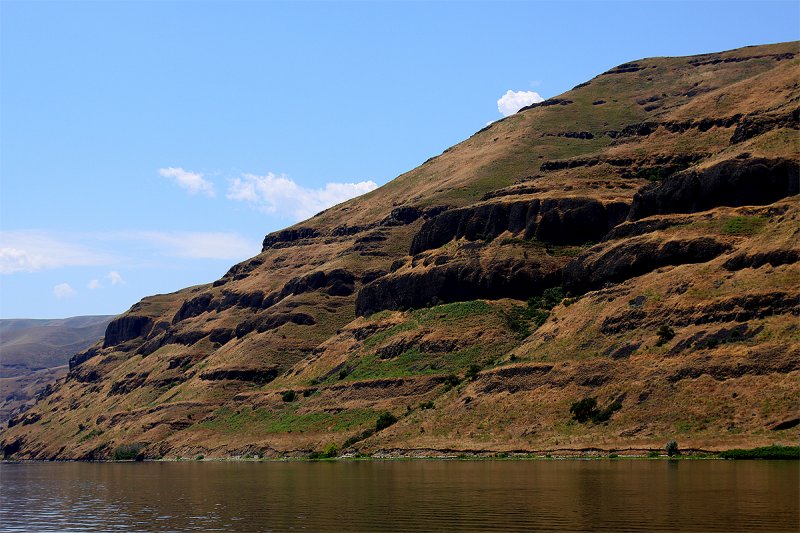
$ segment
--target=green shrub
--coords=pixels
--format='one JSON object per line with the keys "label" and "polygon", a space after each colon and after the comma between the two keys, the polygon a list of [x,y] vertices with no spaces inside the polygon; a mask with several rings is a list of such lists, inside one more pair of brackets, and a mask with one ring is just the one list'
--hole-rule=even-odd
{"label": "green shrub", "polygon": [[615,400],[605,408],[599,411],[592,417],[592,421],[596,423],[605,422],[609,420],[613,413],[621,409],[622,405],[619,400]]}
{"label": "green shrub", "polygon": [[97,428],[94,428],[87,433],[81,436],[78,443],[82,443],[86,441],[101,435],[103,434],[103,431]]}
{"label": "green shrub", "polygon": [[434,409],[435,405],[433,401],[429,400],[420,404],[419,408],[422,410]]}
{"label": "green shrub", "polygon": [[371,428],[365,430],[359,434],[354,435],[348,438],[342,445],[342,449],[346,449],[350,447],[354,444],[360,441],[368,438],[374,434],[375,430]]}
{"label": "green shrub", "polygon": [[594,417],[598,411],[597,408],[597,402],[595,398],[585,398],[573,403],[570,408],[570,412],[573,418],[579,422],[582,423],[586,422]]}
{"label": "green shrub", "polygon": [[615,453],[611,453],[610,455],[609,453],[609,459],[618,459],[619,457],[619,455]]}
{"label": "green shrub", "polygon": [[656,458],[660,457],[660,456],[659,452],[655,451],[650,451],[647,456],[649,457],[647,458]]}
{"label": "green shrub", "polygon": [[657,332],[658,340],[657,338],[656,345],[661,346],[665,344],[671,340],[675,337],[675,332],[673,328],[665,324],[660,326]]}
{"label": "green shrub", "polygon": [[123,444],[118,446],[113,450],[112,455],[113,460],[118,461],[128,461],[132,460],[141,461],[145,458],[141,452],[145,445],[139,443],[132,444]]}
{"label": "green shrub", "polygon": [[281,395],[283,401],[286,402],[293,402],[296,398],[296,394],[294,390],[286,390],[288,391],[284,391]]}
{"label": "green shrub", "polygon": [[613,413],[621,409],[622,405],[618,398],[602,409],[598,409],[596,399],[592,397],[588,397],[573,403],[570,408],[570,412],[575,420],[581,423],[584,423],[590,420],[595,423],[601,423],[609,420]]}
{"label": "green shrub", "polygon": [[668,456],[671,457],[675,456],[680,455],[680,451],[678,445],[678,444],[675,440],[671,440],[665,445],[665,450]]}
{"label": "green shrub", "polygon": [[323,449],[322,456],[324,458],[330,458],[338,456],[339,447],[334,443],[330,443]]}
{"label": "green shrub", "polygon": [[649,167],[647,168],[640,168],[636,173],[637,178],[645,179],[649,181],[654,182],[660,181],[664,178],[665,170],[661,167]]}
{"label": "green shrub", "polygon": [[541,296],[533,297],[529,299],[527,303],[529,308],[536,308],[550,310],[560,303],[565,297],[564,292],[562,287],[552,287],[544,290]]}
{"label": "green shrub", "polygon": [[397,419],[394,415],[387,411],[382,413],[378,418],[376,422],[375,429],[376,432],[387,428],[397,422]]}
{"label": "green shrub", "polygon": [[481,369],[480,365],[474,364],[470,364],[465,374],[465,379],[472,381],[476,380]]}
{"label": "green shrub", "polygon": [[551,310],[564,299],[564,290],[560,287],[552,287],[547,289],[539,296],[531,297],[528,301],[526,306],[513,306],[510,311],[506,314],[506,323],[510,330],[515,333],[518,339],[524,339],[541,326],[548,318]]}
{"label": "green shrub", "polygon": [[446,376],[444,380],[444,383],[448,389],[453,388],[459,385],[461,381],[459,377],[454,374],[449,374],[451,375]]}
{"label": "green shrub", "polygon": [[750,449],[735,449],[724,451],[719,454],[721,458],[728,459],[767,459],[790,460],[796,460],[800,459],[800,446],[788,446],[775,445]]}

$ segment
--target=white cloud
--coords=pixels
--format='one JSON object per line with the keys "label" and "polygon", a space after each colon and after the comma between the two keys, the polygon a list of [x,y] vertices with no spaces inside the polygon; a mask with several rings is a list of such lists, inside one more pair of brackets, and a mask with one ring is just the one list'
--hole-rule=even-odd
{"label": "white cloud", "polygon": [[198,259],[212,259],[241,260],[254,255],[260,252],[260,245],[245,238],[235,233],[217,232],[137,232],[125,235],[129,240],[139,240],[157,248],[165,255],[169,256]]}
{"label": "white cloud", "polygon": [[40,259],[31,255],[25,251],[14,248],[7,247],[5,248],[0,248],[0,273],[7,274],[17,272],[34,271],[40,269]]}
{"label": "white cloud", "polygon": [[[111,271],[106,275],[102,278],[109,282],[113,286],[125,284],[124,278],[116,271]],[[105,287],[102,282],[98,279],[91,279],[87,285],[90,290],[104,289]]]}
{"label": "white cloud", "polygon": [[122,276],[116,271],[110,271],[104,278],[108,279],[112,286],[124,284],[125,282]]}
{"label": "white cloud", "polygon": [[230,181],[226,197],[235,201],[243,201],[266,213],[288,216],[296,220],[306,219],[327,208],[376,189],[378,184],[370,180],[353,183],[328,183],[322,188],[305,188],[284,175],[269,173],[263,176],[245,174]]}
{"label": "white cloud", "polygon": [[[177,257],[197,259],[228,260],[241,260],[259,253],[261,245],[236,233],[226,232],[138,231],[93,232],[79,233],[60,233],[37,230],[10,230],[0,232],[0,274],[26,273],[78,266],[87,267],[106,266],[123,267],[164,265],[153,259],[160,257]],[[118,270],[113,270],[101,278],[89,280],[87,287],[92,290],[100,289],[104,286],[125,284],[125,280]],[[119,254],[113,250],[123,250]]]}
{"label": "white cloud", "polygon": [[545,101],[537,92],[531,91],[513,91],[509,90],[497,101],[498,111],[506,117],[514,114],[523,107],[536,103]]}
{"label": "white cloud", "polygon": [[77,294],[77,291],[71,287],[68,283],[61,283],[53,287],[53,293],[56,298],[61,299],[71,298]]}
{"label": "white cloud", "polygon": [[111,254],[100,252],[65,238],[41,231],[17,230],[15,231],[0,231],[0,274],[12,274],[18,272],[32,272],[70,266],[89,266],[109,264],[113,262],[114,258]]}
{"label": "white cloud", "polygon": [[178,167],[168,167],[159,169],[159,173],[162,177],[171,178],[182,188],[188,191],[189,195],[194,195],[201,193],[209,197],[213,197],[217,194],[213,183],[205,179],[201,173],[190,172]]}

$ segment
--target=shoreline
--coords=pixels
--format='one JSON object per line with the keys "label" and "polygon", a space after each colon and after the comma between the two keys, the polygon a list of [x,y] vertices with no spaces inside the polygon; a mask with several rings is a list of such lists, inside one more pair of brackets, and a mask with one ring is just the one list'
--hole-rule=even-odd
{"label": "shoreline", "polygon": [[524,461],[573,460],[579,461],[596,460],[740,460],[800,461],[800,446],[782,446],[778,445],[748,449],[735,449],[720,451],[696,449],[687,449],[673,455],[649,450],[644,453],[617,453],[631,450],[608,450],[592,449],[592,453],[582,453],[578,450],[561,450],[530,452],[499,452],[441,451],[437,453],[431,450],[422,451],[404,450],[379,451],[372,454],[348,453],[332,456],[295,456],[270,457],[250,456],[206,457],[203,453],[192,457],[146,458],[88,460],[80,459],[1,459],[1,464],[46,463],[134,463],[138,462],[155,463],[218,462],[251,463],[284,462],[328,462],[341,461],[345,462],[366,461],[428,461],[432,460],[447,461]]}

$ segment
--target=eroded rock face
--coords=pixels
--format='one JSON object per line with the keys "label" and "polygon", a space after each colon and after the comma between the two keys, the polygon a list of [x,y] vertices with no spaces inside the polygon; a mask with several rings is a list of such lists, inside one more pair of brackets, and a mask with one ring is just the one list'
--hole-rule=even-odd
{"label": "eroded rock face", "polygon": [[800,261],[800,249],[778,249],[765,252],[759,252],[751,254],[738,254],[726,261],[722,266],[729,271],[735,271],[747,268],[759,268],[768,264],[774,267],[787,264],[793,264]]}
{"label": "eroded rock face", "polygon": [[656,214],[679,213],[688,213],[711,209],[720,206],[766,205],[787,197],[800,193],[800,171],[796,162],[784,159],[749,158],[724,161],[701,172],[689,171],[674,175],[657,184],[646,187],[635,195],[629,218],[635,220]]}
{"label": "eroded rock face", "polygon": [[207,371],[201,374],[200,379],[210,381],[231,380],[252,382],[258,384],[265,384],[275,379],[278,374],[278,368],[268,368],[266,369],[220,369]]}
{"label": "eroded rock face", "polygon": [[126,314],[111,321],[106,330],[103,347],[115,346],[130,340],[145,336],[152,330],[154,323],[153,319],[146,316],[131,314]]}
{"label": "eroded rock face", "polygon": [[671,217],[652,218],[629,222],[625,222],[613,228],[609,233],[604,236],[603,241],[609,241],[633,237],[666,229],[672,227],[691,223],[694,219],[690,217],[683,217],[669,216]]}
{"label": "eroded rock face", "polygon": [[221,298],[215,297],[211,294],[207,293],[185,301],[172,320],[173,324],[195,317],[210,311],[221,311],[233,307],[239,307],[253,309],[267,309],[289,295],[297,295],[312,291],[321,290],[332,296],[348,296],[354,292],[355,276],[349,271],[342,269],[334,269],[329,272],[317,271],[291,279],[280,290],[267,295],[260,291],[255,291],[246,293],[224,292]]}
{"label": "eroded rock face", "polygon": [[320,271],[314,272],[306,276],[290,280],[284,287],[278,299],[280,299],[291,294],[295,295],[314,290],[326,288],[329,295],[345,296],[353,293],[355,279],[353,274],[343,269],[336,269],[327,273]]}
{"label": "eroded rock face", "polygon": [[365,315],[386,309],[418,308],[433,304],[480,299],[492,299],[512,297],[522,299],[558,284],[560,277],[560,268],[551,264],[542,264],[532,260],[525,261],[509,259],[491,264],[487,269],[477,260],[457,261],[417,271],[411,270],[382,277],[365,286],[359,291],[356,301],[356,314]]}
{"label": "eroded rock face", "polygon": [[260,333],[277,328],[289,322],[301,325],[312,325],[316,323],[313,317],[305,313],[285,313],[275,314],[269,313],[264,315],[257,315],[238,324],[235,331],[235,335],[239,338],[243,337],[249,333],[255,331]]}
{"label": "eroded rock face", "polygon": [[495,237],[507,231],[514,233],[524,233],[524,239],[534,239],[555,244],[581,244],[591,241],[598,241],[611,229],[627,217],[628,205],[622,202],[605,203],[589,198],[562,198],[564,199],[526,200],[513,202],[491,203],[446,211],[425,222],[413,240],[410,251],[412,255],[441,246],[452,240],[464,237],[470,240],[477,240]]}
{"label": "eroded rock face", "polygon": [[265,237],[262,246],[262,251],[272,248],[277,248],[289,245],[299,240],[312,238],[320,236],[319,232],[316,228],[302,227],[297,228],[293,228],[271,233]]}
{"label": "eroded rock face", "polygon": [[662,324],[668,323],[675,327],[730,322],[743,322],[775,315],[788,314],[800,317],[800,294],[775,291],[776,292],[758,293],[719,299],[708,304],[664,309],[657,313],[646,313],[639,309],[629,309],[603,320],[600,330],[603,334],[608,335],[641,328],[655,328]]}
{"label": "eroded rock face", "polygon": [[730,140],[731,144],[740,143],[776,128],[789,128],[796,129],[800,128],[800,108],[797,108],[793,111],[788,113],[774,114],[768,114],[756,113],[746,116],[739,124]]}
{"label": "eroded rock face", "polygon": [[563,279],[565,289],[574,294],[579,294],[587,291],[601,288],[607,284],[620,282],[652,271],[663,266],[705,262],[711,260],[729,249],[729,245],[709,237],[701,237],[692,239],[677,239],[666,241],[638,238],[615,244],[604,244],[593,247],[568,265],[564,270]]}

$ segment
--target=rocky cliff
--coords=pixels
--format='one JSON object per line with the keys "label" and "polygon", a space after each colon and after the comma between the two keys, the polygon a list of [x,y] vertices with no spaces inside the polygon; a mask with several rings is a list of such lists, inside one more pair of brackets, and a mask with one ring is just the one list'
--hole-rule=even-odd
{"label": "rocky cliff", "polygon": [[[43,392],[34,408],[10,421],[1,438],[7,457],[105,459],[124,449],[145,457],[303,456],[330,446],[361,453],[405,453],[654,449],[675,438],[685,448],[716,449],[796,441],[800,408],[800,290],[800,207],[798,203],[800,60],[797,42],[689,57],[644,59],[616,67],[562,94],[495,123],[375,191],[332,208],[296,226],[266,236],[260,255],[234,266],[218,282],[144,299],[109,325],[103,342],[73,357],[67,378]],[[589,418],[575,415],[582,399],[597,406]]]}

